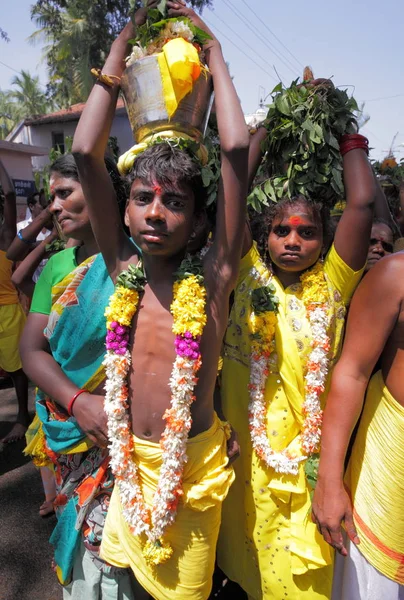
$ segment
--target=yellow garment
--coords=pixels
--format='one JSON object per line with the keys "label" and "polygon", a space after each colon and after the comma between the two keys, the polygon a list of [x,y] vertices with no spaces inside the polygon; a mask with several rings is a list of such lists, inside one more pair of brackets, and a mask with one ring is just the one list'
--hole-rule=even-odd
{"label": "yellow garment", "polygon": [[197,50],[191,43],[180,37],[168,41],[163,47],[162,50],[157,56],[161,77],[166,108],[169,118],[175,113],[181,100],[192,91],[193,83],[197,80],[201,73],[201,66],[199,56]]}
{"label": "yellow garment", "polygon": [[13,262],[6,258],[6,252],[0,249],[0,306],[6,305],[17,304],[18,302],[18,294],[16,289],[11,281],[12,271]]}
{"label": "yellow garment", "polygon": [[[188,440],[187,449],[188,461],[185,466],[183,481],[184,496],[179,506],[175,523],[167,529],[164,538],[172,547],[174,551],[170,559],[152,569],[146,562],[142,552],[147,536],[133,536],[122,514],[118,485],[114,488],[103,533],[101,552],[102,558],[111,564],[122,568],[130,567],[139,582],[154,599],[162,600],[206,600],[210,594],[215,557],[215,550],[220,523],[222,503],[234,478],[233,468],[229,467],[226,452],[226,443],[227,435],[224,426],[215,414],[213,424],[210,429]],[[158,482],[162,452],[159,444],[146,441],[135,437],[135,455],[146,505],[151,507]]]}
{"label": "yellow garment", "polygon": [[26,316],[21,306],[18,302],[13,304],[0,305],[0,367],[6,371],[12,373],[22,368],[19,350],[19,343],[26,321]]}
{"label": "yellow garment", "polygon": [[[117,166],[121,175],[125,175],[129,173],[138,155],[146,150],[156,137],[163,139],[182,139],[192,141],[196,141],[192,137],[184,133],[173,130],[168,130],[155,133],[154,132],[143,138],[143,141],[135,145],[122,155],[119,158]],[[206,164],[208,160],[208,152],[206,147],[200,143],[199,148],[196,154],[202,165]]]}
{"label": "yellow garment", "polygon": [[[241,455],[235,463],[236,480],[223,507],[222,523],[218,546],[218,563],[229,578],[239,583],[252,599],[320,600],[331,596],[333,553],[311,521],[311,500],[302,462],[297,476],[278,474],[258,459],[252,448],[248,424],[250,339],[249,334],[250,292],[260,285],[250,272],[253,267],[263,272],[255,245],[241,261],[240,273],[224,345],[224,364],[222,374],[222,402],[224,414],[239,435]],[[276,352],[272,354],[270,372],[266,386],[268,405],[267,431],[270,442],[276,452],[289,446],[297,455],[301,455],[299,434],[303,416],[305,362],[310,350],[311,332],[304,305],[301,300],[302,289],[300,283],[284,288],[275,276],[273,280],[279,300],[279,309],[275,336]],[[343,262],[333,246],[323,263],[330,296],[331,328],[331,367],[335,362],[340,349],[346,306],[363,273],[353,271]]]}
{"label": "yellow garment", "polygon": [[53,465],[46,452],[46,441],[44,433],[43,434],[42,423],[35,412],[35,416],[25,434],[26,442],[26,446],[23,451],[25,456],[31,456],[33,462],[36,467],[52,467]]}
{"label": "yellow garment", "polygon": [[354,445],[346,477],[347,485],[351,492],[354,508],[354,519],[360,540],[359,550],[370,564],[385,576],[404,586],[404,516],[403,512],[404,490],[404,407],[395,400],[384,383],[381,370],[372,377],[369,385],[358,432]]}

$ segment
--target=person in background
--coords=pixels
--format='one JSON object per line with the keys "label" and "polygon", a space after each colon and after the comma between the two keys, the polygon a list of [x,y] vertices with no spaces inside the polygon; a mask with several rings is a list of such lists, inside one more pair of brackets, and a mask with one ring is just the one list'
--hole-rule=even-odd
{"label": "person in background", "polygon": [[394,232],[392,228],[392,224],[381,218],[375,218],[373,221],[369,245],[369,247],[365,272],[366,273],[382,258],[393,253],[394,245]]}
{"label": "person in background", "polygon": [[[7,258],[15,262],[21,261],[44,240],[50,235],[53,225],[48,205],[44,209],[40,201],[40,194],[36,193],[29,197],[27,201],[30,216],[25,220],[17,223],[17,234],[10,245],[7,252]],[[42,245],[43,255],[32,277],[34,283],[38,280],[39,276],[47,261],[45,254],[45,245]],[[45,202],[42,191],[42,202]]]}
{"label": "person in background", "polygon": [[6,257],[6,253],[16,234],[16,195],[12,181],[0,159],[0,181],[4,196],[4,205],[3,216],[0,231],[0,367],[11,377],[16,393],[18,405],[18,413],[16,421],[11,430],[0,442],[7,443],[15,441],[23,438],[29,424],[28,401],[28,380],[22,368],[19,350],[19,343],[25,322],[25,315],[18,298],[18,293],[11,280],[13,263]]}

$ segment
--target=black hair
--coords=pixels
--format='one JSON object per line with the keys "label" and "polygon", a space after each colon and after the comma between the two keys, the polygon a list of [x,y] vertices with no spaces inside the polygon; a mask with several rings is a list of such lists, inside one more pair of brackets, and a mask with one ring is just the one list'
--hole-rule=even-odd
{"label": "black hair", "polygon": [[389,228],[392,233],[393,239],[395,242],[398,237],[397,231],[396,231],[391,222],[381,217],[374,217],[373,222],[372,220],[372,225],[382,224]]}
{"label": "black hair", "polygon": [[27,197],[27,206],[31,205],[30,204],[34,205],[38,203],[40,194],[38,193],[40,192],[34,192]]}
{"label": "black hair", "polygon": [[251,227],[253,236],[257,243],[259,251],[263,258],[267,255],[268,236],[272,226],[273,220],[284,213],[285,209],[289,207],[303,204],[308,207],[312,214],[314,221],[321,225],[323,234],[323,242],[324,250],[327,251],[329,247],[333,237],[331,220],[329,207],[325,204],[313,200],[302,195],[298,195],[293,197],[284,197],[277,202],[271,202],[268,206],[264,206],[262,213],[256,213],[251,220]]}
{"label": "black hair", "polygon": [[[105,165],[110,176],[116,195],[122,222],[124,224],[124,219],[126,203],[128,197],[129,191],[127,183],[120,175],[115,162],[111,157],[106,155],[104,158]],[[76,163],[72,153],[68,153],[61,156],[50,165],[49,171],[58,173],[64,177],[72,179],[80,183],[79,175]]]}
{"label": "black hair", "polygon": [[133,168],[127,177],[128,182],[131,186],[135,179],[140,179],[145,183],[150,184],[154,181],[163,186],[166,185],[177,186],[180,184],[186,184],[190,186],[193,192],[195,200],[195,214],[205,210],[207,197],[206,189],[203,185],[201,174],[201,168],[195,160],[185,151],[166,142],[162,142],[151,146],[138,156],[135,161]]}

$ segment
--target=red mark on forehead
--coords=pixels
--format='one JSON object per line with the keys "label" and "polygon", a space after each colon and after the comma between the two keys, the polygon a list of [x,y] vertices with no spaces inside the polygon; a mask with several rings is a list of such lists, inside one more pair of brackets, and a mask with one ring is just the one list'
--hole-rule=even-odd
{"label": "red mark on forehead", "polygon": [[162,188],[161,187],[158,183],[154,182],[152,186],[154,193],[160,196],[161,196],[162,192]]}
{"label": "red mark on forehead", "polygon": [[50,185],[50,190],[51,194],[54,194],[55,190],[55,186],[54,185]]}
{"label": "red mark on forehead", "polygon": [[304,224],[304,220],[299,216],[297,215],[293,215],[289,217],[289,224],[293,226],[298,226]]}

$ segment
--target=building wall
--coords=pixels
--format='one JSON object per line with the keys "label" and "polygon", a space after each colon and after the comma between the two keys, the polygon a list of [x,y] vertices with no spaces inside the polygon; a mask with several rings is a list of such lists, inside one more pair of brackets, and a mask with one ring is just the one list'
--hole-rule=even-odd
{"label": "building wall", "polygon": [[[65,137],[73,137],[79,120],[74,121],[60,122],[29,126],[24,126],[13,139],[14,142],[34,145],[51,149],[52,147],[52,133],[64,133]],[[129,149],[134,143],[128,118],[125,112],[125,114],[115,116],[111,130],[111,136],[117,137],[118,144],[121,154]],[[38,156],[32,158],[32,166],[34,170],[40,170],[50,162],[47,156]]]}
{"label": "building wall", "polygon": [[[33,181],[33,177],[31,159],[30,155],[19,152],[14,152],[0,148],[0,158],[9,174],[12,179],[20,179]],[[24,220],[27,206],[26,197],[17,197],[17,221]]]}

